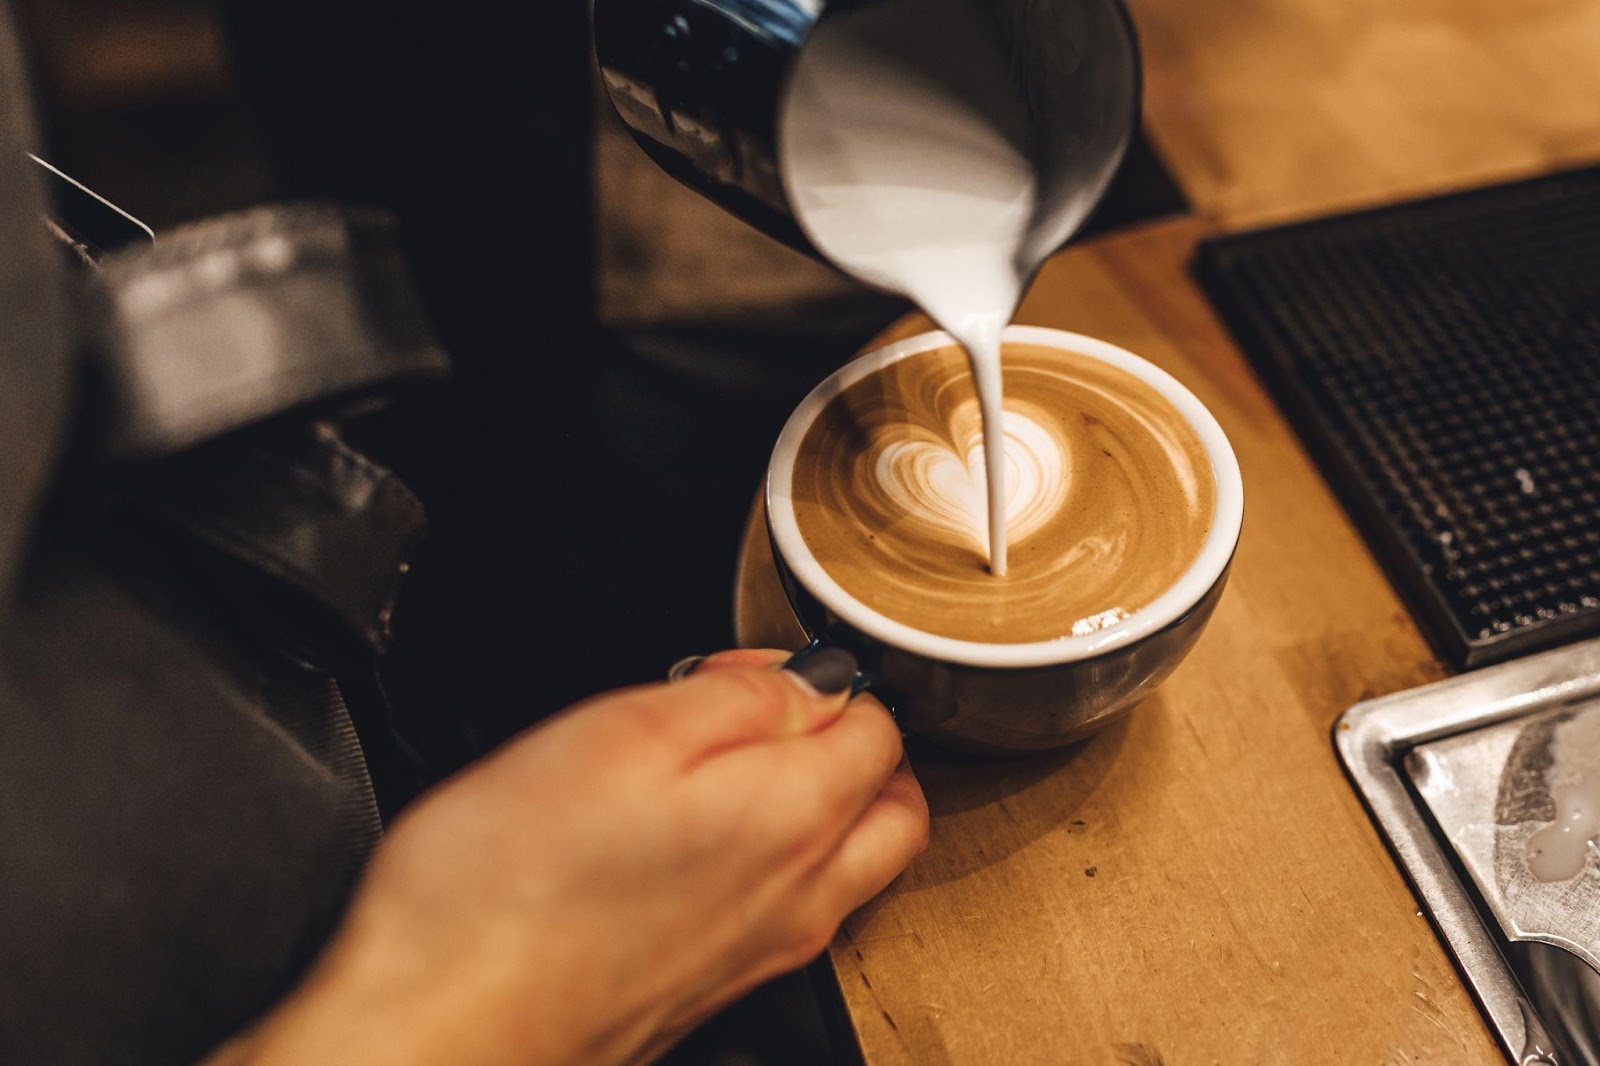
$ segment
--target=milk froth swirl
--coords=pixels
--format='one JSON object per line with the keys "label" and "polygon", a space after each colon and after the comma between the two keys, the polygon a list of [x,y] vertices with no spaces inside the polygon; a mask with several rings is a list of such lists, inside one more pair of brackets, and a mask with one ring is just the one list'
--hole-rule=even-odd
{"label": "milk froth swirl", "polygon": [[807,431],[794,462],[792,495],[797,529],[820,565],[850,594],[881,613],[923,631],[970,641],[1023,643],[1091,633],[1137,612],[1174,584],[1195,559],[1214,519],[1216,490],[1208,458],[1199,437],[1166,398],[1137,377],[1092,357],[1036,345],[1009,343],[1004,348],[1006,494],[1010,571],[998,578],[987,569],[982,440],[978,407],[964,352],[953,346],[912,355],[856,382],[827,404]]}

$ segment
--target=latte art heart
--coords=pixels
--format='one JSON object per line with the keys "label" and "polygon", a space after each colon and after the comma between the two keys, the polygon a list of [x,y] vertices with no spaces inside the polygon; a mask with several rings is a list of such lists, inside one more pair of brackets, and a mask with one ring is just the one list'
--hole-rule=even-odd
{"label": "latte art heart", "polygon": [[1017,643],[1086,635],[1112,628],[1156,599],[1190,567],[1207,535],[1215,506],[1215,485],[1205,448],[1182,414],[1152,386],[1119,367],[1084,354],[1025,344],[1008,344],[1005,350],[1003,484],[1009,565],[1002,577],[990,565],[985,467],[979,407],[965,353],[952,345],[892,363],[846,388],[818,413],[794,458],[789,498],[798,530],[818,563],[846,593],[878,613],[924,632],[985,643]]}
{"label": "latte art heart", "polygon": [[[954,537],[967,539],[984,553],[988,548],[985,454],[981,436],[973,435],[966,443],[964,457],[945,444],[910,426],[902,426],[879,451],[872,466],[878,487],[891,504],[909,516]],[[1016,411],[1004,413],[1005,499],[1007,537],[1016,545],[1050,521],[1066,498],[1070,480],[1062,443],[1038,423]]]}

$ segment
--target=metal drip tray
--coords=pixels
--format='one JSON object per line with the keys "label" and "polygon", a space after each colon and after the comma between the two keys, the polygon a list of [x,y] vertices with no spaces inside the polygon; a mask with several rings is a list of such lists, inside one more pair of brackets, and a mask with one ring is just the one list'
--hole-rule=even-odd
{"label": "metal drip tray", "polygon": [[[1345,766],[1514,1063],[1600,1066],[1600,853],[1580,839],[1543,847],[1556,838],[1546,828],[1577,813],[1593,787],[1600,792],[1600,640],[1571,647],[1359,705],[1342,716],[1334,737]],[[1545,854],[1540,870],[1549,880],[1539,880],[1529,862],[1530,846]]]}

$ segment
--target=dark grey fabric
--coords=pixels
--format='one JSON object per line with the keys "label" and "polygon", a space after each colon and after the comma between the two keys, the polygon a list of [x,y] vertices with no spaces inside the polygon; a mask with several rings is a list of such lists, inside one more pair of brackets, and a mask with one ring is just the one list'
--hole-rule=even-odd
{"label": "dark grey fabric", "polygon": [[264,412],[276,412],[408,379],[441,379],[449,364],[425,323],[402,256],[393,219],[382,212],[311,203],[285,207],[261,207],[191,224],[164,235],[154,247],[136,247],[103,260],[96,288],[104,293],[102,354],[107,388],[100,430],[105,451],[121,459],[170,455],[258,420]]}
{"label": "dark grey fabric", "polygon": [[0,584],[10,579],[60,436],[70,377],[65,315],[65,268],[40,221],[43,203],[37,175],[24,152],[34,149],[37,137],[26,89],[26,74],[8,10],[0,9],[0,259],[0,415]]}
{"label": "dark grey fabric", "polygon": [[[363,748],[344,697],[348,687],[381,692],[395,606],[425,519],[406,486],[342,440],[333,403],[444,369],[381,221],[322,209],[256,213],[123,259],[104,275],[80,269],[45,237],[44,205],[22,152],[33,143],[25,87],[7,12],[0,11],[0,1064],[190,1064],[271,1007],[306,970],[338,920],[381,827]],[[138,284],[169,285],[172,278],[195,280],[151,315],[138,314]],[[183,399],[164,408],[164,389]]]}
{"label": "dark grey fabric", "polygon": [[207,603],[192,591],[191,578],[146,545],[116,544],[97,534],[53,531],[50,549],[30,555],[27,579],[12,592],[0,647],[0,1062],[33,1063],[190,1063],[281,997],[316,952],[338,916],[376,830],[376,818],[350,728],[329,675],[263,650],[229,618],[225,605]]}

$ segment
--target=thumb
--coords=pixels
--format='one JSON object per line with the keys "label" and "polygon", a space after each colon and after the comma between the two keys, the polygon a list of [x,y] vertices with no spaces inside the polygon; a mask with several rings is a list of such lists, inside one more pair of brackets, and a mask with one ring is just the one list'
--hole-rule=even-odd
{"label": "thumb", "polygon": [[777,667],[728,662],[713,669],[699,669],[680,682],[658,684],[630,690],[606,701],[612,713],[634,717],[638,726],[694,759],[732,746],[775,740],[809,733],[836,719],[852,695],[859,668],[854,657],[840,648],[804,650]]}

